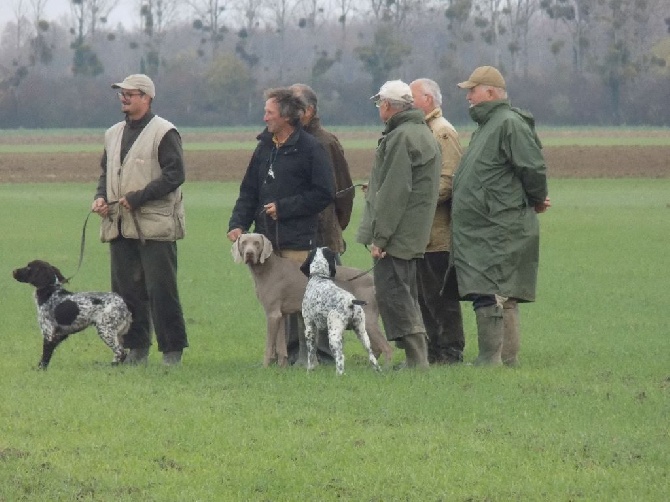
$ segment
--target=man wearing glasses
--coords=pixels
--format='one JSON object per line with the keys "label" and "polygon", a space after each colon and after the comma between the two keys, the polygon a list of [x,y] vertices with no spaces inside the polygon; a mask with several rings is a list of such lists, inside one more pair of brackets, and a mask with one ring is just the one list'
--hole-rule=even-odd
{"label": "man wearing glasses", "polygon": [[185,176],[181,138],[174,125],[153,113],[150,107],[156,94],[153,81],[147,75],[135,74],[127,77],[121,82],[112,84],[112,88],[117,89],[125,119],[108,129],[105,134],[105,148],[101,161],[101,173],[92,209],[102,217],[101,240],[110,244],[112,290],[122,296],[132,312],[133,322],[124,339],[124,346],[130,349],[126,362],[130,364],[146,364],[151,343],[151,326],[155,331],[159,351],[163,353],[163,363],[169,365],[180,364],[183,349],[188,346],[184,320],[177,287],[177,240],[184,237],[184,212],[181,189]]}
{"label": "man wearing glasses", "polygon": [[413,108],[412,92],[409,85],[399,80],[385,82],[373,99],[386,128],[377,146],[375,160],[365,197],[364,211],[356,241],[370,247],[371,255],[375,261],[374,274],[376,296],[387,339],[406,351],[406,367],[428,368],[426,333],[419,304],[416,274],[417,262],[423,256],[428,242],[437,200],[441,167],[441,155],[439,147],[425,121],[423,111]]}

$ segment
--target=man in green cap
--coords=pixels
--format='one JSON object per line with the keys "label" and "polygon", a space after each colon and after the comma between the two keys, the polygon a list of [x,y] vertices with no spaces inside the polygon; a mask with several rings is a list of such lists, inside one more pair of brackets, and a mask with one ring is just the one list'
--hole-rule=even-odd
{"label": "man in green cap", "polygon": [[479,353],[475,364],[498,365],[502,363],[512,366],[517,365],[520,340],[518,303],[535,301],[539,253],[539,225],[537,214],[546,211],[549,206],[545,163],[532,115],[510,105],[503,76],[493,66],[483,66],[474,70],[469,79],[457,85],[466,90],[471,117],[478,125],[462,158],[453,180],[452,218],[453,235],[451,260],[445,287],[447,295],[454,295],[473,302],[477,324]]}

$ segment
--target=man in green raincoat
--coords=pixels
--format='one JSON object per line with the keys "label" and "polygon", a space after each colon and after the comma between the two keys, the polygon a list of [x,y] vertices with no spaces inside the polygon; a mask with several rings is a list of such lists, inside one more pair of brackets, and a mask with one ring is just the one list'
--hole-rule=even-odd
{"label": "man in green raincoat", "polygon": [[469,78],[457,86],[467,90],[467,99],[470,104],[470,116],[478,125],[462,158],[453,180],[452,218],[453,238],[450,270],[447,276],[447,291],[453,292],[455,284],[459,298],[472,301],[476,315],[479,353],[475,364],[517,364],[520,338],[518,303],[535,301],[539,253],[539,224],[537,215],[550,207],[547,188],[546,168],[532,115],[510,106],[503,77],[495,67],[485,66],[476,69]]}

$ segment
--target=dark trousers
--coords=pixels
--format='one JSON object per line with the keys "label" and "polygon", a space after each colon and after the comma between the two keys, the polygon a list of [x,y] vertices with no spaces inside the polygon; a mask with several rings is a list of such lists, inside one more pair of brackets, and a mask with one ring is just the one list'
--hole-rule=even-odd
{"label": "dark trousers", "polygon": [[460,301],[447,299],[440,294],[448,266],[449,252],[428,252],[417,262],[417,280],[419,288],[419,301],[424,323],[429,340],[428,348],[429,360],[433,362],[449,362],[462,360],[462,356],[465,342]]}
{"label": "dark trousers", "polygon": [[175,242],[147,240],[143,245],[139,240],[120,237],[110,243],[112,290],[121,295],[128,305],[133,317],[133,321],[128,333],[124,336],[124,348],[148,348],[151,344],[151,329],[153,324],[159,351],[164,352],[178,351],[188,346],[184,320],[177,287],[177,248]]}
{"label": "dark trousers", "polygon": [[388,255],[386,257],[379,259],[373,270],[375,289],[375,294],[387,339],[391,341],[398,341],[407,335],[425,333],[425,330],[418,301],[418,295],[416,273],[417,259],[406,260]]}

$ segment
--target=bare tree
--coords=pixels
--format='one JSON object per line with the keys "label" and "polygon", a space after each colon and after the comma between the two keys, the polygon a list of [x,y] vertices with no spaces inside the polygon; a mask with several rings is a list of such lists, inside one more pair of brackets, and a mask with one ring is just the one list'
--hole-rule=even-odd
{"label": "bare tree", "polygon": [[402,27],[406,19],[408,13],[414,5],[421,3],[421,0],[369,0],[369,12],[375,20],[392,24],[398,27]]}
{"label": "bare tree", "polygon": [[528,38],[531,27],[531,18],[538,12],[539,8],[538,0],[506,0],[502,11],[503,17],[506,18],[509,29],[510,40],[507,47],[512,59],[512,65],[515,72],[519,72],[519,65],[522,65],[524,77],[528,75]]}
{"label": "bare tree", "polygon": [[101,74],[104,70],[102,63],[92,46],[97,31],[98,23],[105,24],[111,11],[116,7],[118,0],[70,0],[71,11],[74,25],[69,32],[75,37],[70,47],[74,50],[72,70],[75,75],[93,76]]}
{"label": "bare tree", "polygon": [[[224,38],[225,34],[228,30],[224,24],[224,18],[229,4],[229,0],[188,0],[186,3],[192,8],[197,18],[193,21],[193,27],[202,32],[201,46],[210,43],[211,49],[211,53],[213,58],[218,55],[220,45]],[[204,56],[204,50],[200,48],[199,54]]]}
{"label": "bare tree", "polygon": [[654,9],[657,4],[653,1],[643,1],[625,2],[621,0],[604,0],[599,2],[596,8],[597,19],[605,34],[605,42],[602,48],[593,59],[593,68],[602,79],[610,95],[611,115],[614,125],[620,125],[623,121],[621,109],[622,90],[626,84],[631,82],[647,71],[654,62],[650,56],[648,34],[652,15],[659,15],[659,11]]}
{"label": "bare tree", "polygon": [[501,50],[500,37],[506,33],[506,29],[501,22],[501,7],[503,0],[475,0],[474,7],[475,12],[474,23],[475,27],[479,29],[480,35],[483,40],[493,50],[492,65],[499,67],[501,62]]}
{"label": "bare tree", "polygon": [[316,32],[319,27],[325,23],[326,6],[327,2],[324,0],[296,0],[296,9],[300,17],[298,22],[299,28],[308,28],[312,34]]}
{"label": "bare tree", "polygon": [[242,25],[246,31],[248,36],[251,36],[254,31],[259,27],[261,19],[264,0],[238,0],[235,4],[235,10],[240,13],[243,20]]}
{"label": "bare tree", "polygon": [[[165,36],[166,31],[170,24],[175,21],[179,8],[178,0],[138,0],[137,4],[142,26],[141,35],[145,40],[143,53],[140,64],[142,72],[154,76],[158,74],[161,63],[162,44]],[[134,48],[138,47],[136,43],[132,43],[130,47]]]}
{"label": "bare tree", "polygon": [[106,24],[108,17],[111,12],[117,5],[119,0],[70,0],[71,6],[71,12],[76,20],[77,28],[77,38],[82,39],[87,36],[93,37],[96,33],[98,29],[98,24]]}
{"label": "bare tree", "polygon": [[[583,73],[585,57],[590,44],[589,35],[592,34],[590,27],[592,23],[592,14],[593,8],[599,0],[540,0],[540,8],[556,23],[560,23],[568,29],[572,43],[572,47],[573,55],[572,59],[574,69],[579,73]],[[552,52],[557,53],[561,46],[560,41],[552,41]]]}
{"label": "bare tree", "polygon": [[237,32],[237,41],[235,45],[235,51],[238,56],[247,66],[249,70],[253,70],[257,65],[260,59],[253,49],[255,36],[259,29],[263,12],[264,0],[238,0],[235,4],[235,9],[239,16],[241,28]]}
{"label": "bare tree", "polygon": [[288,0],[268,0],[267,6],[271,13],[279,40],[279,57],[277,62],[279,71],[278,79],[281,83],[283,81],[283,77],[285,62],[285,56],[286,34],[289,22],[293,13],[294,5]]}
{"label": "bare tree", "polygon": [[342,37],[341,38],[341,47],[342,49],[347,38],[347,31],[348,23],[350,15],[354,12],[355,0],[334,0],[338,17],[337,20],[340,25]]}
{"label": "bare tree", "polygon": [[44,14],[45,10],[48,0],[29,0],[32,7],[33,18],[36,23],[44,19]]}
{"label": "bare tree", "polygon": [[29,18],[28,4],[26,0],[16,0],[13,7],[14,18],[16,22],[15,29],[14,44],[14,48],[16,52],[16,61],[20,60],[21,51],[26,41],[32,30],[28,16]]}
{"label": "bare tree", "polygon": [[456,41],[452,43],[451,48],[455,50],[458,46],[458,42],[462,42],[469,43],[473,41],[473,35],[468,29],[468,22],[471,16],[473,8],[473,0],[448,0],[448,5],[444,11],[444,15],[447,20],[447,29],[453,33]]}

